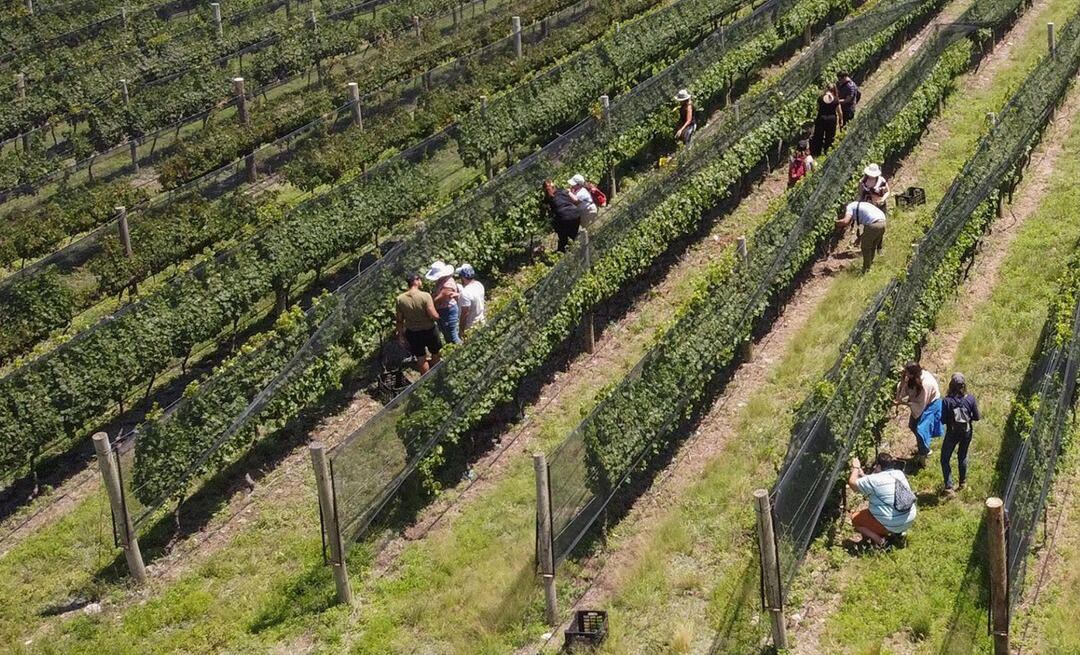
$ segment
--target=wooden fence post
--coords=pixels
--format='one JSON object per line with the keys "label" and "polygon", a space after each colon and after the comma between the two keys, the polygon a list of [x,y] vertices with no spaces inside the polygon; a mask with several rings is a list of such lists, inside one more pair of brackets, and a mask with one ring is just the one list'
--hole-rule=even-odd
{"label": "wooden fence post", "polygon": [[550,491],[546,458],[545,453],[535,453],[533,457],[536,482],[537,504],[537,524],[538,528],[537,555],[545,597],[545,618],[548,625],[555,627],[558,623],[557,597],[554,574],[555,574],[552,534]]}
{"label": "wooden fence post", "polygon": [[1008,574],[1005,531],[1004,504],[1000,498],[993,497],[986,499],[989,556],[990,562],[991,605],[992,627],[995,655],[1009,655],[1009,619]]}
{"label": "wooden fence post", "polygon": [[127,510],[116,461],[107,434],[103,432],[98,432],[92,436],[94,447],[114,518],[114,526],[126,559],[129,572],[133,579],[140,585],[145,584],[147,576],[134,528]]}
{"label": "wooden fence post", "polygon": [[[494,168],[492,162],[490,153],[486,152],[485,151],[484,156],[485,174],[490,181],[494,176]],[[480,103],[481,117],[486,120],[488,108],[488,100],[486,95],[482,95],[480,98]]]}
{"label": "wooden fence post", "polygon": [[354,82],[347,83],[349,102],[351,107],[353,122],[354,126],[359,127],[362,132],[363,128],[363,122],[358,83]]}
{"label": "wooden fence post", "polygon": [[1051,57],[1056,60],[1057,54],[1055,31],[1055,23],[1051,22],[1047,24],[1048,51]]}
{"label": "wooden fence post", "polygon": [[512,16],[512,30],[514,50],[516,59],[521,59],[523,55],[522,34],[521,16]]}
{"label": "wooden fence post", "polygon": [[26,8],[31,15],[34,15],[35,11],[34,7],[33,0],[25,0],[25,4]]}
{"label": "wooden fence post", "polygon": [[422,40],[422,33],[420,17],[417,15],[412,15],[412,21],[415,35],[418,40]]}
{"label": "wooden fence post", "polygon": [[220,3],[216,2],[210,4],[212,11],[216,37],[219,41],[223,39],[223,27]]}
{"label": "wooden fence post", "polygon": [[[589,309],[584,316],[585,340],[585,349],[588,354],[594,354],[595,350],[595,312]],[[582,240],[583,255],[585,270],[587,271],[591,270],[592,264],[592,251],[590,235],[588,228],[582,228],[580,232]]]}
{"label": "wooden fence post", "polygon": [[126,207],[122,206],[118,206],[113,209],[117,215],[119,230],[119,235],[126,257],[130,258],[134,256],[130,238],[128,218]]}
{"label": "wooden fence post", "polygon": [[787,637],[782,595],[772,514],[768,489],[758,489],[753,492],[758,530],[758,540],[762,577],[764,582],[765,600],[771,624],[774,647],[779,650],[787,647]]}
{"label": "wooden fence post", "polygon": [[26,74],[23,72],[19,72],[15,74],[16,90],[17,98],[23,101],[26,97]]}
{"label": "wooden fence post", "polygon": [[[608,95],[602,95],[600,97],[602,128],[609,131],[611,127],[610,100]],[[615,171],[613,166],[608,172],[610,192],[610,196],[613,200],[617,192],[617,185]]]}
{"label": "wooden fence post", "polygon": [[329,545],[331,564],[335,581],[338,603],[350,605],[354,603],[353,596],[348,576],[342,540],[338,523],[332,477],[326,456],[325,445],[318,440],[310,444],[309,448],[315,473],[324,537]]}
{"label": "wooden fence post", "polygon": [[238,113],[238,120],[243,125],[249,125],[250,118],[248,111],[247,100],[245,90],[245,81],[243,77],[235,77],[233,81],[234,94]]}
{"label": "wooden fence post", "polygon": [[257,182],[258,178],[256,155],[255,151],[254,151],[244,156],[245,172],[245,181],[250,184]]}
{"label": "wooden fence post", "polygon": [[309,21],[311,25],[311,29],[316,32],[318,28],[318,21],[316,11],[313,5],[309,13]]}

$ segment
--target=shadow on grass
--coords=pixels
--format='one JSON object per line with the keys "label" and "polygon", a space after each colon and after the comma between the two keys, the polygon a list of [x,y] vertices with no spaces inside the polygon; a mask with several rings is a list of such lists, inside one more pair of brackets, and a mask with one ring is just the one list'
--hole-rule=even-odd
{"label": "shadow on grass", "polygon": [[771,646],[750,646],[750,644],[760,644],[766,635],[766,622],[762,620],[759,610],[761,600],[760,571],[756,558],[749,558],[738,577],[732,592],[720,613],[720,619],[716,626],[716,634],[708,651],[710,655],[719,655],[723,653],[759,653],[764,654],[774,652]]}
{"label": "shadow on grass", "polygon": [[275,628],[287,623],[303,620],[319,614],[336,604],[335,588],[330,567],[317,563],[296,578],[281,584],[266,597],[271,599],[249,626],[250,633],[257,634]]}

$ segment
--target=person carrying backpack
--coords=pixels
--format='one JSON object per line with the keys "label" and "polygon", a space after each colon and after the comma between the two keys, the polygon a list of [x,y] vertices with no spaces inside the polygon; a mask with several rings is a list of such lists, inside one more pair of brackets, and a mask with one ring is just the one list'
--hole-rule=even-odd
{"label": "person carrying backpack", "polygon": [[863,471],[859,458],[852,458],[848,485],[851,489],[864,495],[868,501],[868,508],[855,513],[851,518],[854,529],[877,546],[884,546],[887,539],[894,535],[902,535],[910,529],[917,515],[916,497],[904,473],[896,468],[896,461],[889,454],[882,452],[876,458],[872,470],[869,474]]}
{"label": "person carrying backpack", "polygon": [[808,140],[801,140],[798,144],[796,149],[790,161],[788,171],[788,189],[792,188],[815,167],[816,163],[810,152],[810,145]]}
{"label": "person carrying backpack", "polygon": [[947,395],[943,400],[943,422],[945,426],[945,435],[942,447],[941,462],[945,492],[948,496],[954,493],[952,481],[951,459],[954,449],[958,455],[959,484],[958,489],[962,490],[966,483],[968,467],[967,456],[973,433],[973,423],[982,419],[975,397],[967,392],[965,377],[959,372],[953,374],[948,389]]}

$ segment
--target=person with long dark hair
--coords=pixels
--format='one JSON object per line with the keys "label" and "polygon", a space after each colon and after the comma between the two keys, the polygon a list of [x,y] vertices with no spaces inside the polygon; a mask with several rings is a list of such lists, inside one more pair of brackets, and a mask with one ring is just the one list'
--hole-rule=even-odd
{"label": "person with long dark hair", "polygon": [[894,404],[898,406],[906,405],[910,408],[909,428],[916,439],[917,452],[920,459],[925,460],[931,453],[931,439],[942,435],[942,427],[941,420],[942,406],[938,382],[934,376],[917,362],[909,362],[904,366],[897,389]]}

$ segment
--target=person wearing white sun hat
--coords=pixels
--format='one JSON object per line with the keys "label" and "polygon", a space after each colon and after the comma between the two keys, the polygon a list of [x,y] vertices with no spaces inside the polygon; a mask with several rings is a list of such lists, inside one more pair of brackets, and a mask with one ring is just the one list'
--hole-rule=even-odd
{"label": "person wearing white sun hat", "polygon": [[448,343],[460,344],[459,321],[460,312],[458,302],[460,291],[454,277],[454,268],[440,260],[432,264],[425,275],[425,279],[434,283],[433,303],[440,317],[438,322],[441,333]]}
{"label": "person wearing white sun hat", "polygon": [[859,201],[872,203],[884,212],[886,208],[887,199],[890,192],[888,182],[883,176],[880,166],[875,163],[871,163],[863,170],[864,174],[859,185]]}
{"label": "person wearing white sun hat", "polygon": [[590,190],[588,188],[586,179],[579,173],[571,177],[567,182],[572,200],[578,207],[580,211],[581,225],[586,228],[590,227],[598,212],[598,208]]}
{"label": "person wearing white sun hat", "polygon": [[680,104],[677,109],[679,115],[678,122],[678,127],[675,133],[675,138],[678,142],[680,140],[687,146],[689,146],[693,135],[696,131],[697,125],[695,118],[692,96],[687,89],[680,89],[673,99]]}

